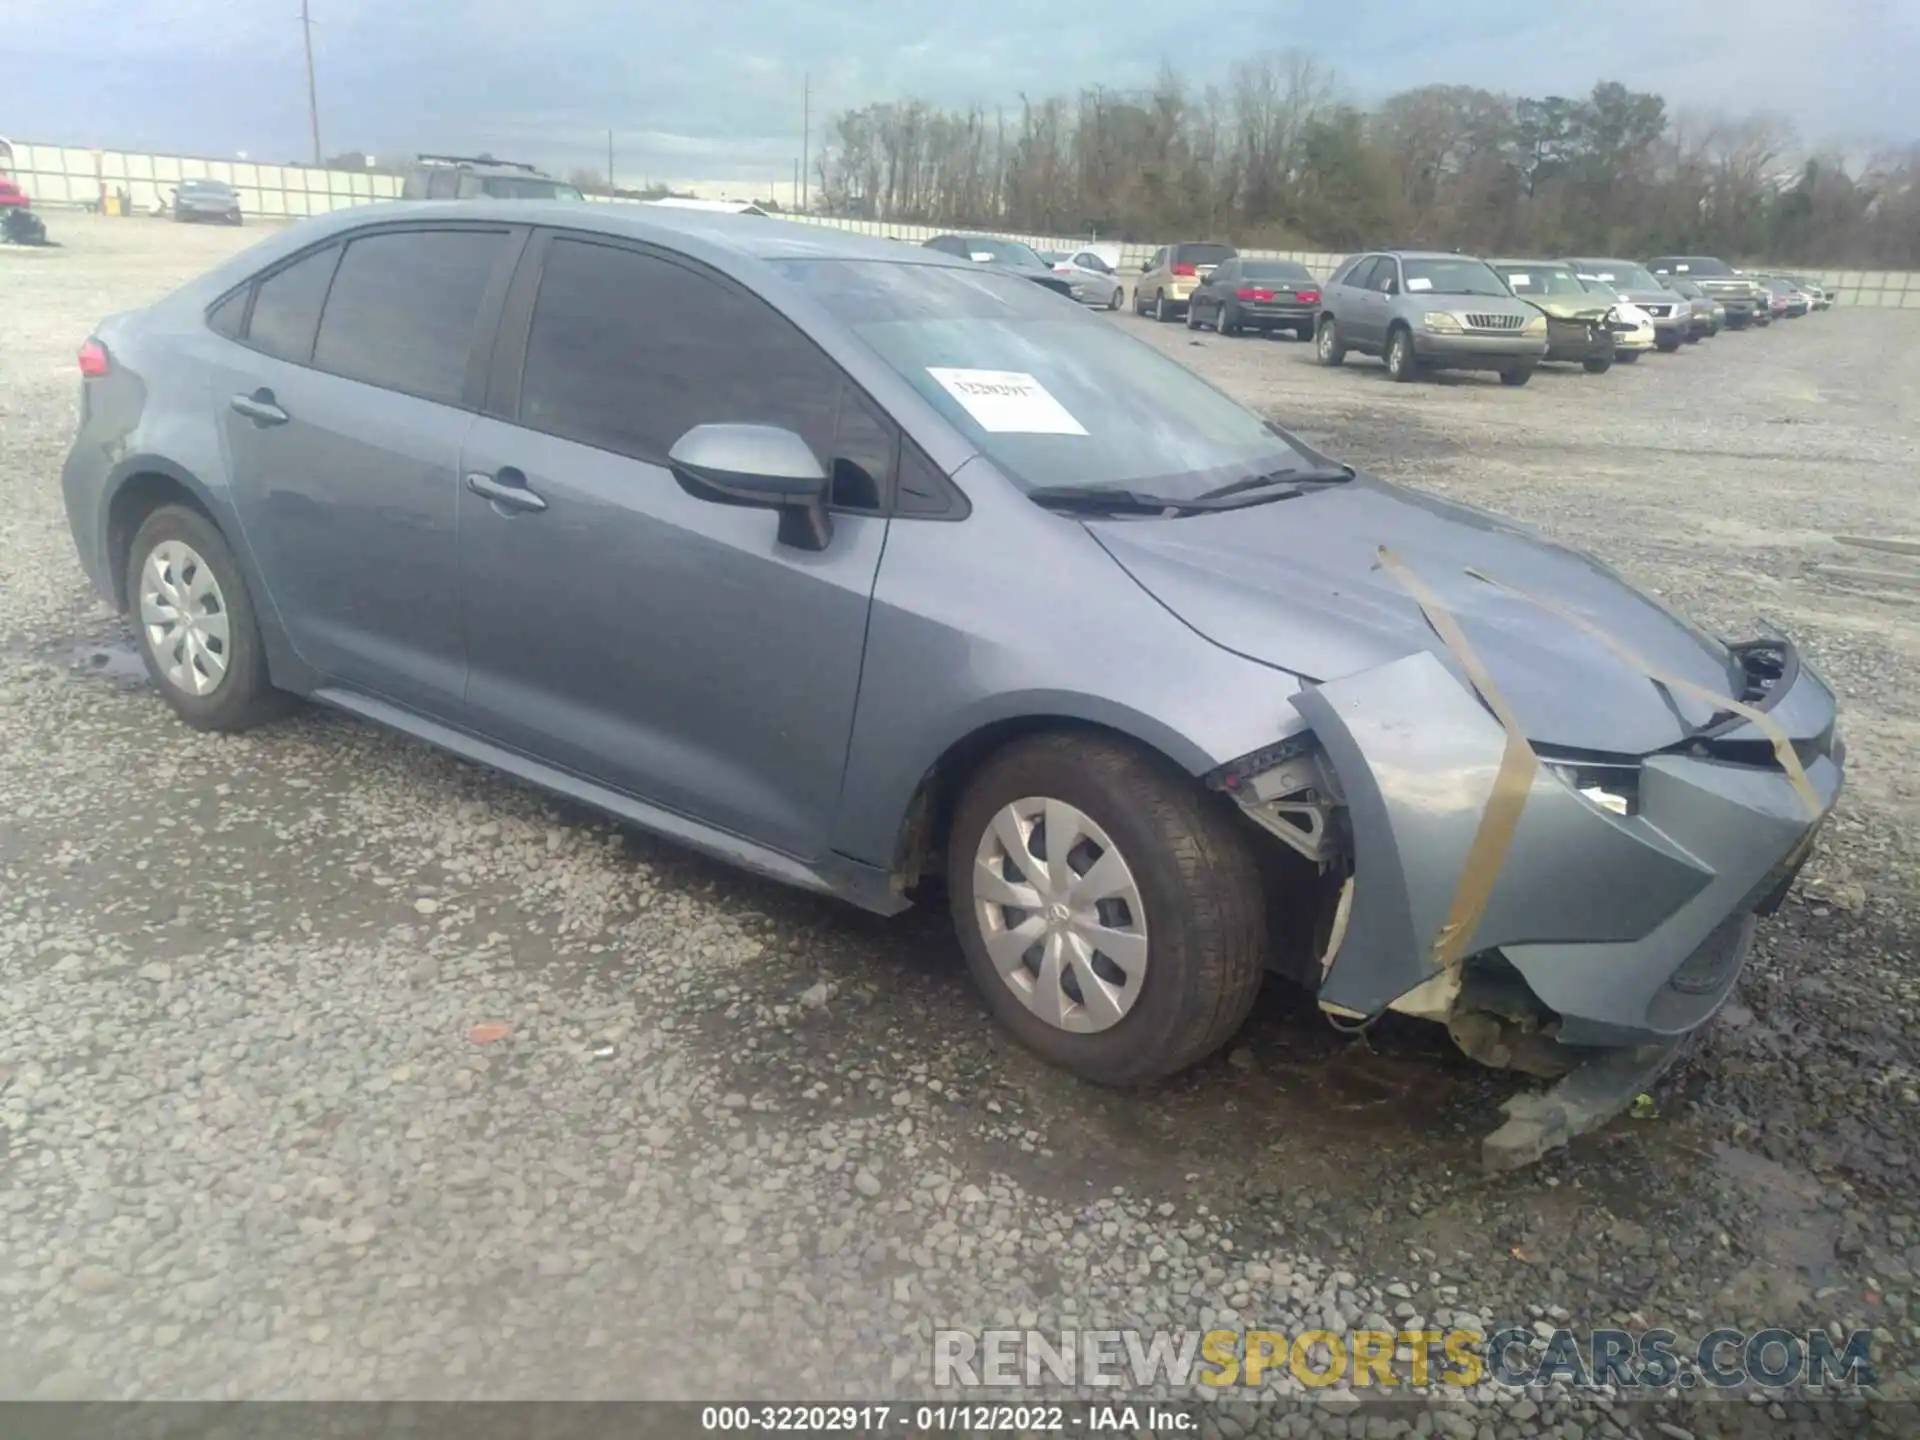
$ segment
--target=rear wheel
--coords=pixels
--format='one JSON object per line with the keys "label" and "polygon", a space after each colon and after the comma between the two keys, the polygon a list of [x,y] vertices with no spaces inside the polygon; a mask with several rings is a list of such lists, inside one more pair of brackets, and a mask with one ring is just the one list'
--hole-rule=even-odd
{"label": "rear wheel", "polygon": [[1407,383],[1417,378],[1419,367],[1414,351],[1409,330],[1402,326],[1395,326],[1390,330],[1385,361],[1389,377],[1398,383]]}
{"label": "rear wheel", "polygon": [[1525,386],[1532,377],[1536,367],[1533,362],[1521,362],[1506,366],[1499,371],[1501,383],[1506,386],[1513,387]]}
{"label": "rear wheel", "polygon": [[1606,373],[1611,367],[1613,363],[1613,356],[1592,356],[1581,362],[1586,373],[1598,375]]}
{"label": "rear wheel", "polygon": [[158,509],[141,525],[129,549],[125,586],[144,664],[165,699],[183,721],[201,730],[238,732],[284,714],[290,698],[272,689],[252,601],[233,555],[217,527],[199,512],[171,504]]}
{"label": "rear wheel", "polygon": [[1118,311],[1121,307],[1124,287],[1116,285],[1110,295],[1108,303],[1106,308],[1110,311]]}
{"label": "rear wheel", "polygon": [[1316,341],[1317,358],[1324,366],[1340,366],[1346,357],[1346,347],[1339,334],[1335,320],[1330,316],[1324,316],[1319,323]]}
{"label": "rear wheel", "polygon": [[1157,322],[1166,323],[1172,320],[1173,316],[1170,308],[1167,303],[1165,294],[1163,290],[1156,294],[1153,310],[1153,317]]}
{"label": "rear wheel", "polygon": [[1313,327],[1309,324],[1302,324],[1293,328],[1296,338],[1302,341],[1311,341],[1314,337]]}
{"label": "rear wheel", "polygon": [[1681,338],[1667,335],[1662,335],[1656,338],[1656,348],[1662,353],[1673,353],[1680,349],[1683,342]]}
{"label": "rear wheel", "polygon": [[1621,364],[1633,364],[1638,362],[1641,352],[1637,350],[1617,351],[1616,361]]}
{"label": "rear wheel", "polygon": [[991,760],[968,787],[956,811],[948,849],[952,913],[971,973],[992,1012],[1021,1042],[1051,1063],[1097,1083],[1121,1085],[1161,1079],[1223,1046],[1245,1019],[1261,985],[1267,937],[1266,906],[1254,852],[1237,819],[1167,765],[1118,741],[1052,733],[1018,743]]}

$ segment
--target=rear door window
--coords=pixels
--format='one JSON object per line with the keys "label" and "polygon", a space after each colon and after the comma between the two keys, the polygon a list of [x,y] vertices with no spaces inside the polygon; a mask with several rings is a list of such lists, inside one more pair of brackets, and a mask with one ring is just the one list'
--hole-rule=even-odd
{"label": "rear door window", "polygon": [[496,269],[507,252],[507,230],[395,230],[364,236],[349,243],[328,297],[313,354],[313,364],[338,375],[444,403],[458,403],[462,397],[476,329]]}
{"label": "rear door window", "polygon": [[310,362],[319,320],[342,247],[330,244],[276,271],[259,281],[247,333],[247,343],[267,354],[303,365]]}

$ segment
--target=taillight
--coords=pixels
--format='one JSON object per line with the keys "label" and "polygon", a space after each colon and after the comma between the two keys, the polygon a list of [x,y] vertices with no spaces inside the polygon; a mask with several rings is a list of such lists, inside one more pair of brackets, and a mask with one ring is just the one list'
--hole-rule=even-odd
{"label": "taillight", "polygon": [[1190,263],[1174,263],[1171,268],[1171,273],[1178,277],[1192,277],[1197,276],[1197,270],[1195,265]]}
{"label": "taillight", "polygon": [[1321,297],[1321,293],[1317,290],[1296,290],[1296,299],[1301,302],[1308,303],[1317,303]]}
{"label": "taillight", "polygon": [[78,351],[78,363],[83,378],[103,378],[109,373],[110,365],[108,353],[104,345],[96,339],[89,338]]}
{"label": "taillight", "polygon": [[1249,301],[1266,302],[1274,299],[1274,292],[1269,289],[1253,288],[1245,288],[1236,291],[1236,298],[1243,301]]}

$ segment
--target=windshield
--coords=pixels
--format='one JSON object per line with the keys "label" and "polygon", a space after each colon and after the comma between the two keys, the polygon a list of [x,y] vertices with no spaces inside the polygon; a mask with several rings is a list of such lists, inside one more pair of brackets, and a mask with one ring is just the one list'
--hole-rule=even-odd
{"label": "windshield", "polygon": [[1583,259],[1575,262],[1580,268],[1582,274],[1589,275],[1620,290],[1627,291],[1661,291],[1666,287],[1642,266],[1626,262],[1605,260]]}
{"label": "windshield", "polygon": [[193,194],[210,194],[223,195],[231,193],[231,188],[223,182],[204,180],[188,180],[181,182],[179,188],[182,193]]}
{"label": "windshield", "polygon": [[1693,282],[1674,276],[1665,277],[1667,287],[1677,293],[1690,299],[1701,298],[1703,292]]}
{"label": "windshield", "polygon": [[1495,266],[1515,294],[1520,296],[1547,295],[1579,295],[1590,293],[1568,266],[1548,264],[1517,264]]}
{"label": "windshield", "polygon": [[1663,257],[1651,263],[1651,268],[1660,271],[1681,274],[1718,276],[1736,273],[1721,261],[1712,257]]}
{"label": "windshield", "polygon": [[484,178],[481,183],[482,193],[493,198],[528,200],[556,200],[579,201],[585,198],[577,188],[547,179],[495,176]]}
{"label": "windshield", "polygon": [[842,322],[1014,481],[1024,488],[1067,486],[1131,490],[1188,499],[1240,478],[1318,466],[1286,436],[1155,348],[1069,306],[1027,281],[982,270],[864,261],[785,260],[773,264]]}
{"label": "windshield", "polygon": [[995,238],[974,236],[962,238],[971,258],[980,263],[988,263],[1026,268],[1048,268],[1037,252],[1023,243]]}
{"label": "windshield", "polygon": [[1307,269],[1296,262],[1273,260],[1242,260],[1241,265],[1241,275],[1248,280],[1295,281],[1312,281],[1313,277]]}
{"label": "windshield", "polygon": [[1427,292],[1451,295],[1474,295],[1506,298],[1510,292],[1499,276],[1481,260],[1461,258],[1402,259],[1407,292]]}

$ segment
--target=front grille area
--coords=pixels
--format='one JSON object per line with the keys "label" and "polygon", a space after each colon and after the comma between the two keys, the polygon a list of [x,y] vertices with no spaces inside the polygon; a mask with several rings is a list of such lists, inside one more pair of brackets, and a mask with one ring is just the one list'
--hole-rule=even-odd
{"label": "front grille area", "polygon": [[1548,326],[1549,343],[1553,346],[1564,346],[1577,347],[1588,342],[1589,332],[1587,325],[1581,322],[1556,319],[1549,319]]}
{"label": "front grille area", "polygon": [[1506,332],[1519,331],[1526,321],[1520,316],[1476,313],[1467,313],[1464,318],[1468,326],[1474,329]]}
{"label": "front grille area", "polygon": [[1658,304],[1649,304],[1642,307],[1651,316],[1655,318],[1669,318],[1674,312],[1674,307],[1670,305]]}

